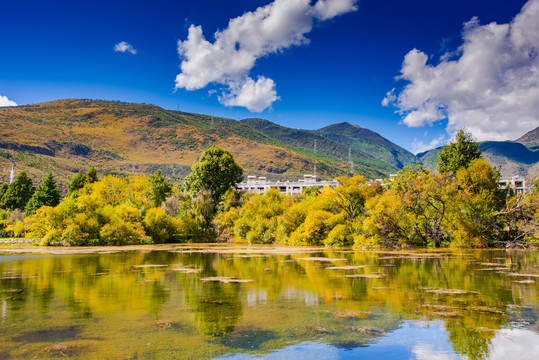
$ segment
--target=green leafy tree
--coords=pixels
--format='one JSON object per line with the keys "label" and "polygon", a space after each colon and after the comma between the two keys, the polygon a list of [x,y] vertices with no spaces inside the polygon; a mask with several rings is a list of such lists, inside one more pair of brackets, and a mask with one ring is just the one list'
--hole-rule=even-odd
{"label": "green leafy tree", "polygon": [[0,206],[7,209],[24,209],[26,205],[32,196],[35,190],[32,181],[28,176],[26,172],[21,172],[14,180],[9,186],[3,195],[0,201]]}
{"label": "green leafy tree", "polygon": [[473,138],[471,134],[462,129],[457,132],[454,141],[444,146],[439,154],[439,157],[437,167],[439,172],[449,172],[456,173],[461,168],[467,168],[473,160],[481,158],[481,151],[480,146]]}
{"label": "green leafy tree", "polygon": [[193,164],[192,171],[186,180],[186,186],[187,190],[196,193],[205,190],[210,191],[211,195],[214,200],[214,204],[218,204],[224,195],[229,189],[234,188],[237,184],[243,180],[243,170],[235,161],[232,154],[218,146],[213,146],[204,151],[198,163]]}
{"label": "green leafy tree", "polygon": [[150,199],[153,203],[155,207],[159,207],[168,197],[172,191],[172,187],[167,182],[162,174],[161,169],[158,169],[152,176],[151,174],[149,181],[150,181],[149,196]]}
{"label": "green leafy tree", "polygon": [[54,207],[59,204],[60,200],[60,194],[56,183],[53,175],[49,173],[45,178],[43,182],[34,193],[26,205],[25,210],[26,214],[32,214],[36,212],[36,210],[45,205]]}

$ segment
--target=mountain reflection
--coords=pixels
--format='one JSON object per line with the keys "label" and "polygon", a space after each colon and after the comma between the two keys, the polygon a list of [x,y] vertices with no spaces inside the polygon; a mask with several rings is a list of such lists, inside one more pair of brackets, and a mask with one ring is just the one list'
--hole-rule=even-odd
{"label": "mountain reflection", "polygon": [[[408,346],[408,358],[448,358],[489,359],[510,345],[503,336],[515,336],[522,351],[517,357],[522,358],[537,344],[539,259],[539,251],[493,251],[373,252],[213,246],[178,246],[160,250],[80,255],[2,256],[0,263],[1,336],[0,353],[4,358],[52,358],[62,353],[81,359],[89,355],[114,359],[141,356],[152,358],[211,358],[233,354],[274,356],[281,351],[301,351],[320,346],[337,349],[336,358],[342,357],[340,351],[352,351],[359,356],[383,357],[382,343],[394,341],[393,346],[399,347],[398,338],[404,333],[414,334],[413,346]],[[443,343],[423,341],[436,332],[443,333]],[[66,338],[61,331],[77,328]]]}

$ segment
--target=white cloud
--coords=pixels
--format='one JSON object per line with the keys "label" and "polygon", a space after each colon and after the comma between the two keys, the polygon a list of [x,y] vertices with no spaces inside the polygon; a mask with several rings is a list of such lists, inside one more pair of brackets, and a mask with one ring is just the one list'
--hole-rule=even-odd
{"label": "white cloud", "polygon": [[539,351],[539,335],[535,332],[525,329],[516,328],[514,329],[504,329],[497,332],[495,337],[491,340],[490,353],[489,359],[494,360],[510,359],[529,360],[535,360]]}
{"label": "white cloud", "polygon": [[411,352],[414,354],[414,359],[421,360],[457,360],[462,358],[454,353],[445,349],[441,346],[437,347],[433,344],[419,342],[415,345],[414,345]]}
{"label": "white cloud", "polygon": [[0,94],[0,107],[6,107],[13,106],[17,106],[17,103],[13,102],[15,101],[10,100],[5,96],[1,96]]}
{"label": "white cloud", "polygon": [[246,106],[250,111],[261,112],[278,99],[273,80],[262,76],[255,81],[248,74],[260,57],[281,51],[292,46],[307,44],[308,40],[304,35],[312,31],[314,21],[323,21],[356,9],[357,0],[319,0],[311,6],[311,0],[276,0],[269,4],[230,20],[227,28],[214,34],[215,41],[211,43],[205,39],[201,26],[190,25],[187,39],[178,43],[178,52],[182,61],[180,67],[182,72],[175,78],[176,89],[194,90],[203,88],[211,83],[223,84],[227,87],[223,96],[219,97],[220,102],[228,106]]}
{"label": "white cloud", "polygon": [[220,102],[227,106],[241,106],[245,107],[252,112],[261,112],[265,109],[271,106],[272,103],[278,99],[275,88],[275,84],[273,80],[262,76],[257,79],[256,83],[252,78],[247,78],[246,81],[238,84],[234,83],[230,84],[229,92],[218,98]]}
{"label": "white cloud", "polygon": [[122,41],[114,46],[114,51],[123,53],[128,52],[134,55],[135,54],[137,53],[137,50],[130,44],[124,41]]}
{"label": "white cloud", "polygon": [[425,143],[415,138],[411,144],[412,151],[415,155],[416,154],[432,149],[436,148],[444,144],[445,138],[447,137],[443,134],[438,137],[433,139],[428,143]]}
{"label": "white cloud", "polygon": [[472,133],[477,140],[500,140],[515,139],[539,125],[539,0],[529,0],[518,15],[508,24],[493,23],[481,25],[475,17],[464,25],[463,42],[457,54],[449,53],[443,55],[437,65],[428,65],[428,55],[414,48],[405,56],[399,78],[409,82],[397,96],[393,91],[388,92],[382,103],[385,107],[391,103],[403,117],[403,123],[411,127],[430,125],[435,122],[448,119],[447,131],[450,135],[460,128],[465,128]]}

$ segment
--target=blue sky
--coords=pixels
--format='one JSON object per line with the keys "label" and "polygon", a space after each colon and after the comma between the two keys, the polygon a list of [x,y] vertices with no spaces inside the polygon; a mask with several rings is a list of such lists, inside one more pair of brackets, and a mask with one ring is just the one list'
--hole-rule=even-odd
{"label": "blue sky", "polygon": [[[299,0],[55,1],[28,1],[4,2],[0,30],[3,35],[0,57],[0,105],[25,104],[67,98],[105,99],[156,104],[165,108],[232,118],[261,117],[289,127],[313,129],[344,121],[371,129],[409,150],[418,151],[443,144],[457,128],[467,127],[478,140],[513,140],[539,125],[539,34],[539,0],[454,0],[445,2],[428,0]],[[218,42],[213,36],[220,31]]]}

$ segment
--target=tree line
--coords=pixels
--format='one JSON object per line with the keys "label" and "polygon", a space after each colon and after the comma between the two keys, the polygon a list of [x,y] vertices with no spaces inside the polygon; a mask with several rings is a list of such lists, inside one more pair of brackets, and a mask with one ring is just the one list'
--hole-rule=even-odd
{"label": "tree line", "polygon": [[99,179],[94,168],[75,176],[69,186],[69,191],[62,201],[53,177],[50,173],[36,190],[26,174],[22,172],[9,187],[4,183],[0,192],[0,232],[37,239],[41,245],[113,245],[180,242],[230,241],[257,244],[274,244],[374,247],[466,247],[527,246],[535,242],[538,234],[537,214],[539,210],[539,196],[537,192],[515,194],[511,189],[499,189],[500,170],[492,167],[481,155],[480,146],[462,129],[453,141],[442,149],[435,173],[420,166],[406,167],[394,178],[383,183],[368,181],[362,176],[338,179],[339,187],[309,188],[299,195],[286,195],[270,189],[265,195],[234,191],[236,184],[243,180],[243,171],[228,151],[216,146],[205,150],[182,186],[171,186],[159,170],[151,176],[120,177],[108,174]]}

